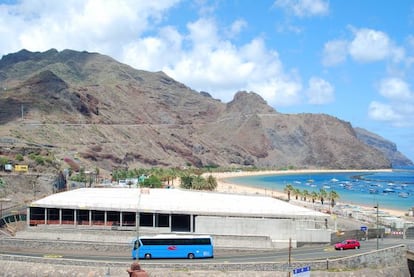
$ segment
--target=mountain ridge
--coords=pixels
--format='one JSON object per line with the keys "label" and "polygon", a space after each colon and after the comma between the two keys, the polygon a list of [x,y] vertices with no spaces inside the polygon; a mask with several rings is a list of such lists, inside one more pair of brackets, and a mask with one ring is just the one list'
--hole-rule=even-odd
{"label": "mountain ridge", "polygon": [[253,92],[239,91],[228,104],[212,98],[208,92],[197,92],[171,78],[162,72],[150,72],[134,69],[111,58],[100,54],[67,50],[59,51],[52,49],[42,53],[24,50],[4,56],[0,61],[0,84],[3,89],[0,95],[0,133],[2,137],[17,138],[22,142],[53,146],[54,155],[61,159],[66,156],[77,156],[81,163],[110,170],[118,167],[179,166],[191,165],[199,167],[211,165],[222,166],[289,167],[306,168],[367,169],[388,168],[392,166],[391,152],[385,153],[361,140],[350,123],[329,115],[319,114],[299,114],[295,115],[281,114],[267,104],[261,96]]}

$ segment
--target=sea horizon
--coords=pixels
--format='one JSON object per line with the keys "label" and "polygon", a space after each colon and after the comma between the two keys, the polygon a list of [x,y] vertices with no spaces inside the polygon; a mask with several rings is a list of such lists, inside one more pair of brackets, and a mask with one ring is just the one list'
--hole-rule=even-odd
{"label": "sea horizon", "polygon": [[414,167],[406,167],[404,168],[395,168],[390,171],[350,171],[303,173],[295,173],[295,172],[283,174],[261,175],[234,177],[226,178],[227,182],[253,187],[263,188],[277,191],[284,192],[284,188],[289,184],[301,191],[306,190],[310,192],[314,191],[318,192],[323,188],[328,192],[333,189],[340,197],[335,202],[368,207],[370,206],[407,212],[414,207]]}

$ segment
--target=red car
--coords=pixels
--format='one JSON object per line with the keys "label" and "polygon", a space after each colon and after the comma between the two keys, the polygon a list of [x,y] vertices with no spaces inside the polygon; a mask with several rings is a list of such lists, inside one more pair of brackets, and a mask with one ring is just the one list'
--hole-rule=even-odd
{"label": "red car", "polygon": [[360,247],[360,242],[357,240],[352,239],[348,239],[334,245],[334,246],[336,250],[353,249],[359,249]]}

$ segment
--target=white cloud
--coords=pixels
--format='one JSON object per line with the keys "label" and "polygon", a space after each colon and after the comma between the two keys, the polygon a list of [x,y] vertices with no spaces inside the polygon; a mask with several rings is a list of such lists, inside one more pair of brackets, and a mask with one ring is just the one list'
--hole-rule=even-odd
{"label": "white cloud", "polygon": [[334,101],[334,89],[332,85],[330,83],[323,79],[316,77],[312,77],[309,81],[308,87],[306,91],[306,95],[308,99],[309,104],[316,104],[318,105],[330,103]]}
{"label": "white cloud", "polygon": [[161,29],[156,36],[145,37],[129,43],[123,46],[121,53],[120,60],[138,69],[142,69],[152,71],[158,71],[169,64],[173,64],[181,59],[182,43],[184,38],[182,36],[175,28],[169,26]]}
{"label": "white cloud", "polygon": [[399,78],[387,78],[382,80],[381,81],[379,87],[379,91],[381,95],[385,97],[394,101],[412,101],[414,100],[414,96],[413,95],[410,91],[409,85],[404,81]]}
{"label": "white cloud", "polygon": [[366,28],[358,29],[351,27],[350,28],[354,37],[350,40],[345,40],[341,39],[329,41],[324,45],[322,63],[325,66],[334,66],[343,63],[348,55],[355,61],[362,63],[366,63],[382,61],[390,61],[397,63],[405,60],[405,52],[404,48],[398,46],[391,40],[387,34],[381,31]]}
{"label": "white cloud", "polygon": [[[238,19],[220,30],[212,17],[202,17],[184,26],[166,26],[164,21],[169,11],[179,0],[150,1],[110,0],[102,1],[92,0],[52,1],[40,0],[34,1],[24,0],[16,4],[0,6],[0,51],[5,54],[18,51],[23,48],[33,51],[43,51],[53,48],[60,50],[66,49],[83,50],[105,54],[139,69],[154,71],[162,70],[177,80],[197,90],[208,91],[214,97],[229,102],[238,90],[254,91],[263,96],[270,105],[290,105],[300,102],[302,87],[300,80],[295,71],[289,72],[285,70],[277,52],[267,48],[263,39],[259,37],[254,38],[241,45],[234,44],[231,39],[243,32],[248,23],[242,19]],[[318,8],[305,1],[300,4],[312,13],[319,13]],[[202,2],[200,8],[205,6]]]}
{"label": "white cloud", "polygon": [[190,33],[187,37],[187,45],[192,45],[191,51],[181,52],[181,59],[163,70],[172,77],[183,82],[195,89],[207,91],[214,97],[227,102],[231,100],[235,92],[239,90],[253,91],[261,95],[270,105],[291,105],[298,102],[300,98],[301,85],[295,74],[289,74],[284,71],[277,52],[268,50],[262,38],[257,38],[244,45],[238,47],[230,42],[219,37],[217,33],[215,22],[211,20],[200,19],[200,20],[188,25]]}
{"label": "white cloud", "polygon": [[354,31],[355,38],[350,42],[349,47],[349,53],[353,59],[359,62],[372,62],[384,60],[388,58],[396,62],[400,61],[404,56],[404,50],[394,45],[386,33],[379,31],[364,28],[355,30]]}
{"label": "white cloud", "polygon": [[402,117],[393,109],[391,105],[385,104],[375,101],[374,101],[370,103],[369,108],[369,115],[372,119],[382,121],[399,121]]}
{"label": "white cloud", "polygon": [[378,87],[379,93],[384,97],[387,102],[383,103],[376,101],[371,102],[368,113],[372,119],[391,123],[394,126],[401,127],[414,126],[414,94],[410,91],[409,84],[399,78],[392,77],[381,80]]}
{"label": "white cloud", "polygon": [[229,33],[229,37],[234,37],[239,34],[242,30],[246,28],[248,24],[247,23],[245,20],[240,19],[235,21],[231,25]]}
{"label": "white cloud", "polygon": [[341,63],[345,61],[348,53],[348,42],[344,40],[336,40],[325,43],[323,51],[323,57],[322,64],[325,66],[333,66]]}
{"label": "white cloud", "polygon": [[[3,5],[0,11],[0,24],[9,27],[8,32],[0,28],[0,33],[2,37],[1,50],[5,53],[14,52],[23,48],[33,51],[42,51],[54,48],[59,50],[68,49],[95,51],[113,56],[117,58],[116,54],[123,45],[141,34],[149,28],[149,20],[153,24],[160,22],[165,12],[176,4],[177,0],[151,1],[140,1],[116,0],[98,1],[94,0],[82,1],[78,0],[68,1],[36,1],[26,0],[13,5]],[[9,40],[2,40],[5,36]]]}
{"label": "white cloud", "polygon": [[323,16],[329,14],[329,2],[322,0],[277,0],[274,2],[274,6],[281,8],[287,12],[299,17]]}

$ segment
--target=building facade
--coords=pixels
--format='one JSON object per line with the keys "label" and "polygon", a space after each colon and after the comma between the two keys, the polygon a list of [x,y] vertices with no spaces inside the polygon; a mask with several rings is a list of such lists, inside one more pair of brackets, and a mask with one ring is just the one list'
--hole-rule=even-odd
{"label": "building facade", "polygon": [[34,202],[28,207],[28,221],[29,226],[48,225],[52,227],[64,225],[74,227],[82,226],[86,228],[103,228],[119,230],[139,230],[140,234],[174,233],[178,232],[183,233],[206,234],[215,236],[254,237],[266,237],[271,242],[277,243],[291,240],[302,244],[330,242],[331,230],[327,229],[326,222],[329,216],[325,214],[301,207],[292,205],[287,202],[266,196],[248,195],[168,189],[90,188],[84,188],[76,190],[54,194]]}

